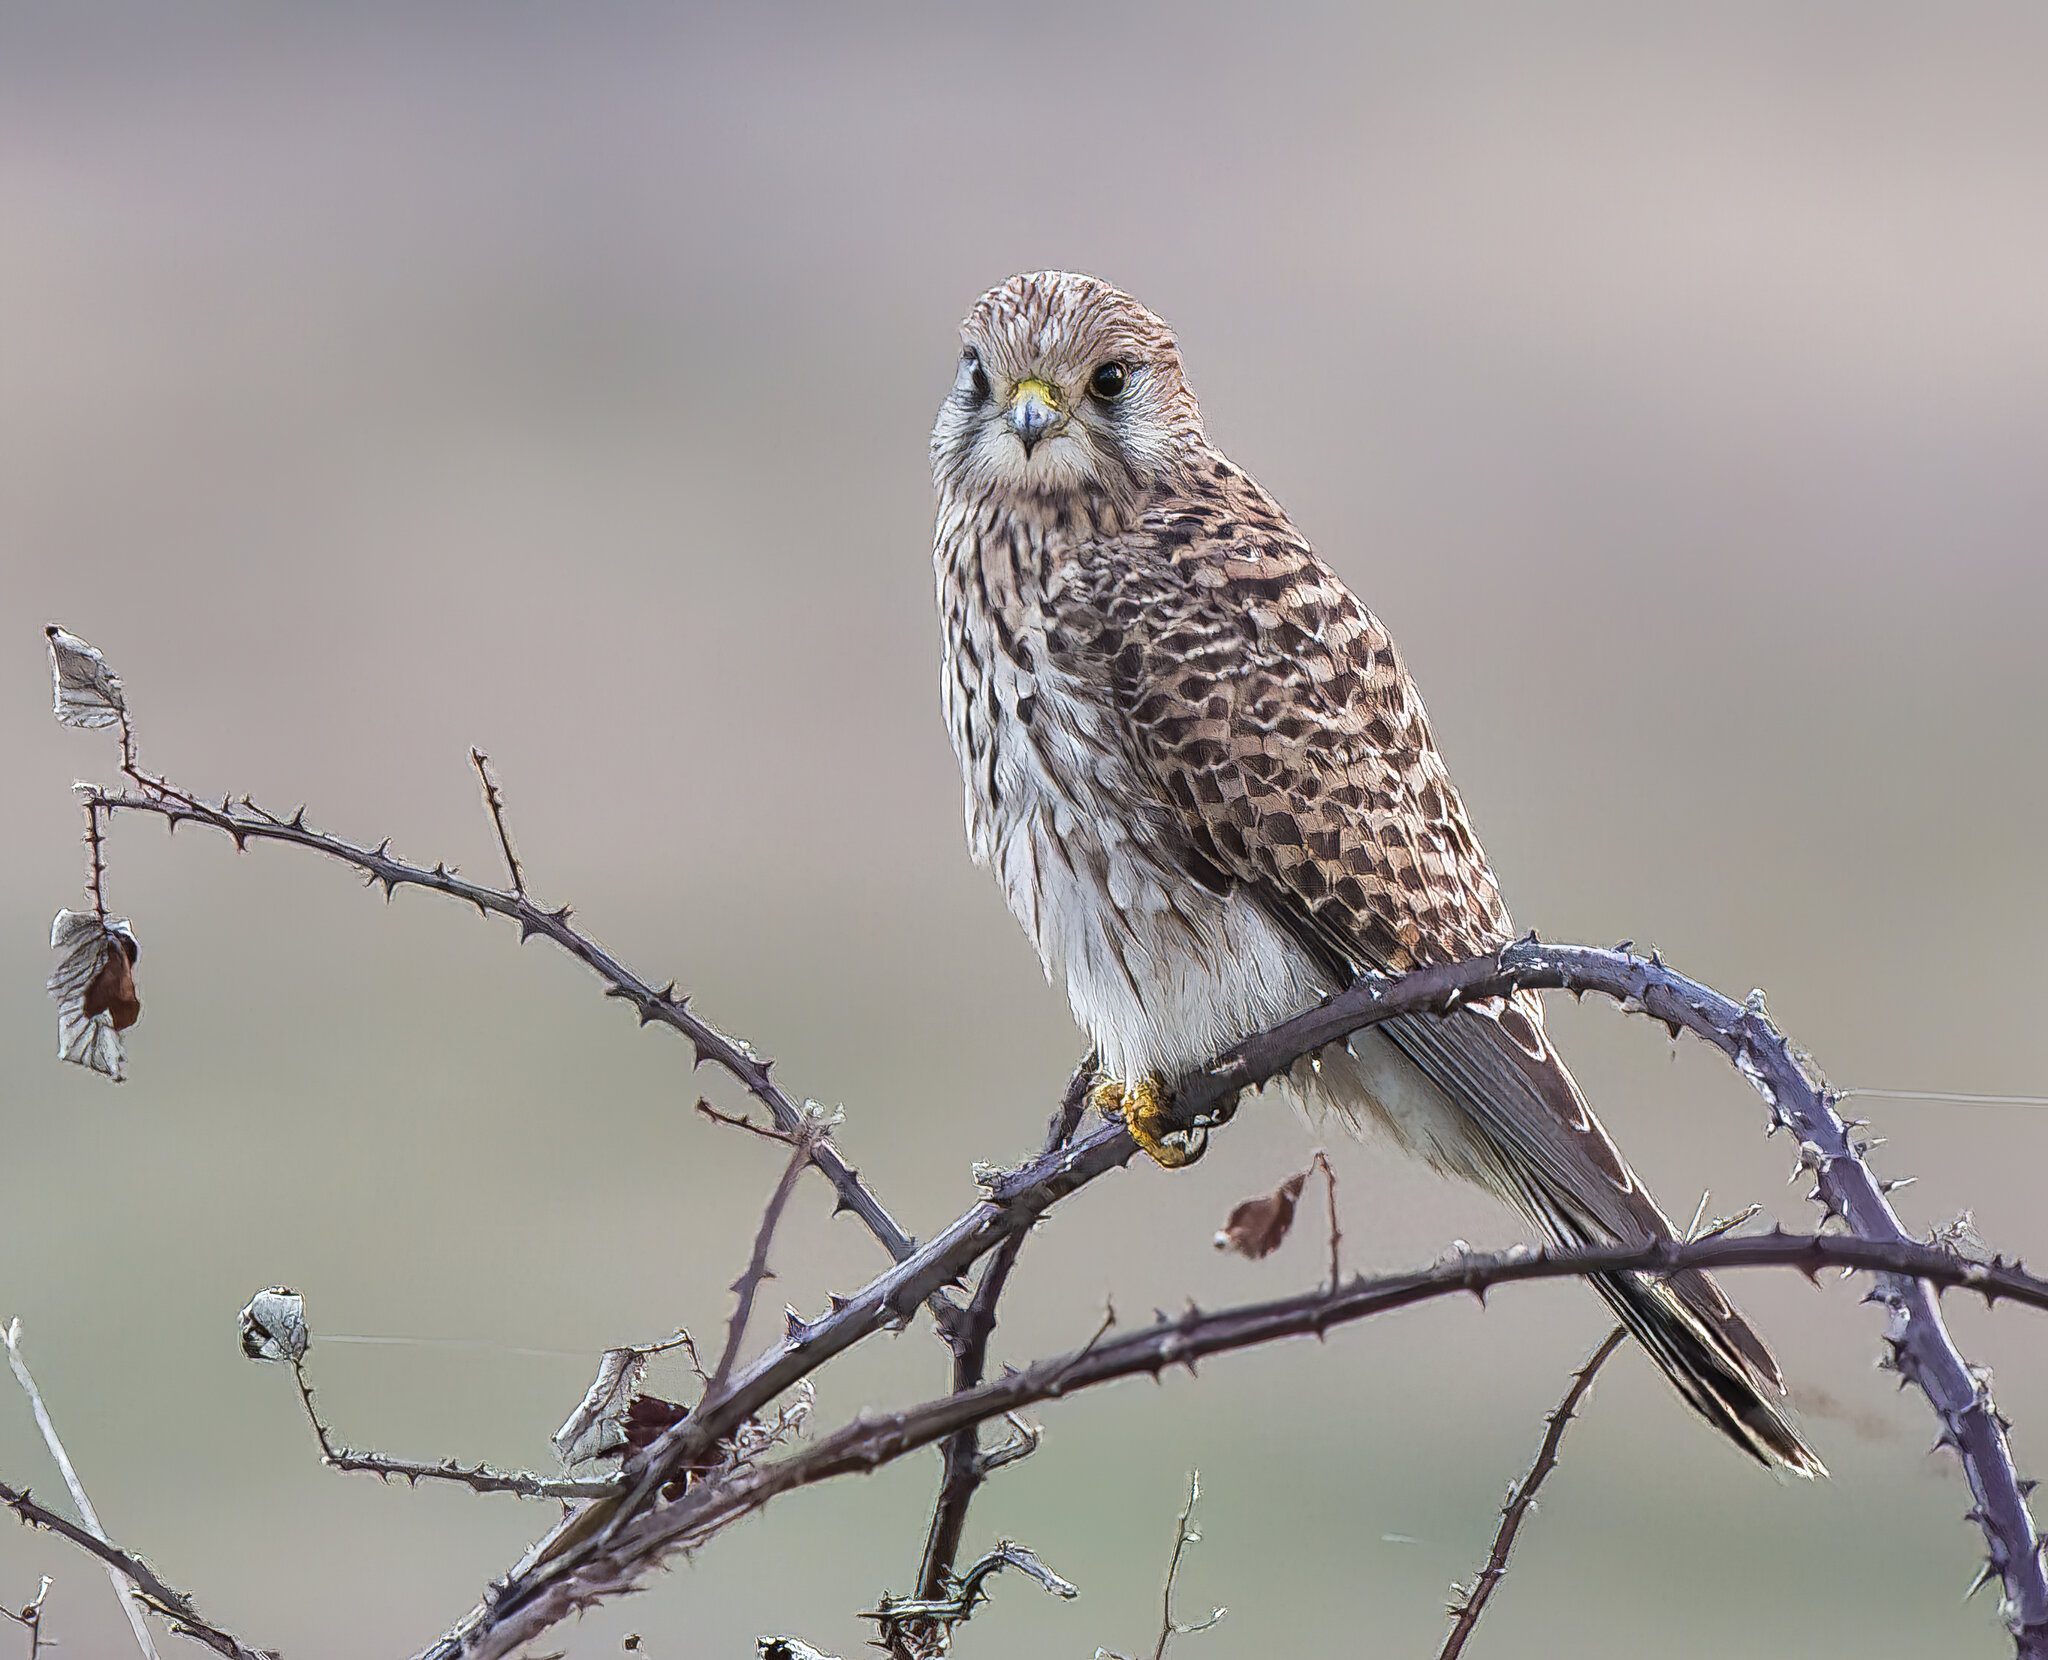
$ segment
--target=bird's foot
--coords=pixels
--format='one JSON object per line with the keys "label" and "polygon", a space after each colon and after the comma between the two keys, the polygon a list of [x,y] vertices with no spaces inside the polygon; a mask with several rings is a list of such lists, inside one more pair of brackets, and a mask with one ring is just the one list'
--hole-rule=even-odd
{"label": "bird's foot", "polygon": [[1103,1076],[1091,1090],[1090,1103],[1106,1116],[1122,1120],[1136,1145],[1162,1167],[1175,1170],[1196,1162],[1206,1150],[1207,1134],[1175,1125],[1172,1098],[1167,1086],[1156,1075],[1147,1075],[1128,1084]]}

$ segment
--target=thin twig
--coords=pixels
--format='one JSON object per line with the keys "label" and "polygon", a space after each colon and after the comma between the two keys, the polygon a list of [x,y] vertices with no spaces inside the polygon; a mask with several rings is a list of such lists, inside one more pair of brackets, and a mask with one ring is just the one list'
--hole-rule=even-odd
{"label": "thin twig", "polygon": [[140,766],[132,716],[124,703],[119,712],[119,737],[122,773],[147,793],[189,806],[199,806],[196,800],[170,783],[168,779],[151,773]]}
{"label": "thin twig", "polygon": [[1569,1389],[1546,1420],[1546,1430],[1531,1466],[1519,1482],[1510,1487],[1488,1559],[1461,1600],[1451,1610],[1452,1624],[1438,1660],[1457,1660],[1505,1573],[1519,1529],[1531,1508],[1538,1488],[1556,1467],[1564,1433],[1590,1389],[1599,1370],[1627,1337],[1626,1328],[1617,1325],[1573,1376]]}
{"label": "thin twig", "polygon": [[1341,1250],[1342,1238],[1337,1197],[1337,1179],[1326,1152],[1319,1148],[1313,1153],[1311,1169],[1320,1169],[1325,1182],[1329,1222],[1329,1284],[1334,1291],[1341,1283]]}
{"label": "thin twig", "polygon": [[42,1645],[41,1632],[41,1621],[44,1603],[53,1583],[50,1576],[44,1574],[41,1578],[39,1589],[34,1599],[19,1609],[0,1607],[0,1614],[21,1626],[29,1633],[28,1660],[37,1660]]}
{"label": "thin twig", "polygon": [[702,1364],[693,1338],[686,1330],[678,1329],[674,1336],[658,1345],[651,1345],[639,1352],[649,1355],[664,1352],[672,1349],[680,1351],[691,1371],[700,1385],[709,1384],[709,1376]]}
{"label": "thin twig", "polygon": [[1174,1593],[1185,1550],[1188,1545],[1199,1541],[1200,1535],[1192,1526],[1194,1511],[1199,1498],[1199,1470],[1191,1471],[1188,1499],[1177,1521],[1175,1542],[1170,1558],[1162,1594],[1161,1626],[1152,1660],[1163,1660],[1173,1637],[1194,1634],[1211,1629],[1223,1619],[1228,1610],[1219,1606],[1203,1620],[1190,1624],[1176,1623],[1173,1613]]}
{"label": "thin twig", "polygon": [[794,1138],[791,1154],[780,1181],[770,1195],[755,1234],[749,1262],[732,1286],[736,1306],[729,1322],[724,1346],[704,1392],[707,1397],[722,1392],[736,1364],[762,1283],[773,1276],[768,1257],[771,1243],[804,1167],[810,1162],[812,1138],[819,1132],[809,1128]]}
{"label": "thin twig", "polygon": [[696,1104],[696,1111],[710,1121],[743,1131],[760,1138],[777,1142],[786,1146],[796,1143],[797,1136],[773,1126],[760,1124],[742,1115],[725,1112],[701,1097]]}
{"label": "thin twig", "polygon": [[[11,1369],[27,1397],[39,1429],[71,1495],[85,1529],[103,1543],[110,1542],[62,1442],[20,1349],[20,1320],[11,1318],[3,1332]],[[107,1574],[135,1636],[139,1651],[150,1660],[157,1660],[157,1652],[144,1615],[144,1605],[133,1581],[108,1563]]]}
{"label": "thin twig", "polygon": [[470,756],[481,783],[486,806],[498,838],[514,895],[524,898],[526,891],[523,873],[508,833],[500,790],[489,768],[489,756],[472,745]]}
{"label": "thin twig", "polygon": [[483,1464],[464,1466],[451,1459],[437,1462],[406,1460],[375,1452],[354,1450],[335,1441],[319,1414],[302,1357],[290,1362],[304,1409],[318,1441],[324,1465],[339,1471],[371,1474],[387,1480],[395,1478],[415,1484],[422,1480],[451,1482],[479,1493],[506,1493],[525,1498],[559,1500],[602,1498],[616,1493],[625,1485],[620,1474],[589,1478],[553,1477],[522,1471],[500,1471]]}
{"label": "thin twig", "polygon": [[105,891],[104,837],[101,822],[102,806],[92,793],[82,791],[86,821],[85,843],[89,851],[87,891],[92,903],[96,919],[104,929],[108,918]]}
{"label": "thin twig", "polygon": [[[884,1635],[884,1644],[893,1646],[894,1634],[915,1625],[947,1631],[968,1619],[977,1603],[986,1598],[985,1582],[997,1572],[1006,1568],[1020,1570],[1063,1601],[1079,1596],[1078,1588],[1051,1569],[1030,1549],[1010,1541],[999,1541],[996,1547],[961,1572],[951,1595],[934,1598],[882,1599],[877,1609],[861,1616],[878,1622]],[[944,1652],[941,1647],[924,1651],[934,1654]]]}

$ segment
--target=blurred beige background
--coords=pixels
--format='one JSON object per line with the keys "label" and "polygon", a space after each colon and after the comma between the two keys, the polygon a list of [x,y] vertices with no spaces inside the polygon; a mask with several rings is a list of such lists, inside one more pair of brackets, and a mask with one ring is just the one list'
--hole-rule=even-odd
{"label": "blurred beige background", "polygon": [[[682,1046],[633,1023],[560,956],[416,893],[388,906],[310,859],[130,822],[113,839],[110,899],[138,928],[146,1012],[120,1089],[55,1063],[44,933],[80,885],[73,777],[111,773],[111,744],[51,722],[40,627],[61,619],[119,667],[154,764],[425,858],[496,872],[465,746],[496,756],[534,887],[849,1113],[843,1141],[909,1225],[927,1234],[971,1198],[970,1165],[1033,1145],[1078,1040],[960,837],[957,781],[936,711],[925,439],[969,301],[1013,268],[1070,264],[1119,280],[1176,322],[1214,433],[1270,486],[1402,638],[1521,922],[1562,938],[1639,940],[1737,995],[1755,983],[1842,1085],[2044,1092],[2042,626],[2048,595],[2048,16],[2031,6],[1427,7],[1112,10],[844,8],[9,6],[0,16],[0,947],[0,1097],[8,1134],[0,1286],[107,1524],[249,1638],[305,1659],[408,1652],[460,1612],[547,1518],[510,1500],[386,1487],[321,1471],[286,1378],[239,1358],[232,1316],[265,1283],[303,1289],[316,1331],[459,1336],[499,1347],[320,1347],[314,1376],[340,1436],[406,1454],[535,1463],[604,1344],[718,1324],[777,1155],[695,1119]],[[1149,1648],[1172,1519],[1195,1463],[1206,1495],[1183,1603],[1232,1611],[1184,1657],[1434,1654],[1447,1585],[1478,1562],[1502,1491],[1604,1316],[1582,1289],[1552,1286],[1440,1307],[1057,1406],[1042,1454],[991,1486],[970,1538],[1022,1537],[1084,1589],[1070,1606],[1004,1581],[959,1650],[989,1660]],[[1979,1553],[1921,1404],[1872,1370],[1878,1329],[1849,1286],[1750,1275],[1739,1288],[1786,1358],[1835,1481],[1778,1487],[1708,1437],[1634,1357],[1605,1376],[1474,1654],[1996,1656],[1995,1598],[1957,1605]],[[852,1656],[876,1595],[909,1587],[936,1465],[925,1458],[777,1506],[644,1595],[563,1632],[573,1655],[742,1656],[770,1629]],[[1000,1344],[1009,1356],[1081,1339],[1101,1311],[1280,1294],[1317,1273],[1314,1230],[1264,1265],[1218,1261],[1208,1240],[1229,1202],[1304,1162],[1311,1133],[1262,1104],[1189,1176],[1131,1171],[1075,1202],[1024,1258]],[[1749,1092],[1708,1056],[1603,1010],[1558,1009],[1576,1066],[1674,1211],[1759,1200],[1808,1222]],[[2041,1109],[1876,1102],[1915,1226],[1964,1209],[2006,1251],[2043,1250]],[[1392,1268],[1520,1230],[1481,1201],[1339,1147],[1353,1260]],[[81,1658],[127,1642],[97,1570],[19,1529],[0,1530],[0,1598],[54,1572],[49,1629]],[[2048,1326],[1956,1306],[2037,1474],[2048,1457]],[[813,1310],[877,1265],[870,1242],[806,1185],[770,1297]],[[876,1343],[824,1380],[825,1418],[939,1389],[943,1357],[923,1331]],[[23,1403],[0,1390],[0,1471],[55,1491]]]}

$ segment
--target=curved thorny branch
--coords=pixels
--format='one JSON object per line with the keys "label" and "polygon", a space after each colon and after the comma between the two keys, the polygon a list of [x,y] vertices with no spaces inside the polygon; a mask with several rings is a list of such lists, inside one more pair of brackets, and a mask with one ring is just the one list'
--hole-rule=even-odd
{"label": "curved thorny branch", "polygon": [[[518,923],[521,941],[542,936],[584,964],[606,984],[606,995],[632,1005],[642,1024],[659,1023],[679,1032],[691,1043],[695,1065],[712,1064],[728,1074],[765,1108],[784,1137],[802,1134],[810,1121],[802,1105],[771,1079],[773,1063],[692,1010],[672,981],[658,988],[633,973],[572,922],[573,908],[544,909],[519,889],[499,889],[463,878],[447,865],[419,866],[391,855],[389,838],[374,847],[355,845],[307,826],[303,807],[286,819],[246,799],[210,804],[178,792],[110,791],[88,786],[81,791],[89,810],[105,816],[126,812],[160,815],[171,824],[197,822],[229,836],[240,850],[257,840],[296,845],[358,868],[370,885],[381,885],[388,897],[407,885],[435,891]],[[915,1244],[828,1139],[813,1140],[809,1161],[829,1179],[838,1196],[838,1209],[854,1214],[898,1262],[910,1255]]]}
{"label": "curved thorny branch", "polygon": [[[945,1474],[913,1597],[888,1605],[923,1621],[892,1626],[937,1653],[972,1608],[1001,1552],[956,1570],[969,1501],[990,1469],[1036,1444],[1017,1412],[1112,1381],[1367,1318],[1421,1300],[1536,1278],[1750,1266],[1865,1271],[1886,1314],[1891,1363],[1927,1396],[1963,1466],[2019,1656],[2048,1660],[2048,1588],[2037,1534],[1987,1384],[1959,1355],[1940,1317],[1936,1288],[1955,1286],[2048,1309],[2048,1284],[2003,1261],[1976,1262],[1907,1234],[1831,1096],[1768,1018],[1758,996],[1739,1004],[1633,952],[1518,941],[1487,957],[1366,981],[1238,1045],[1174,1088],[1187,1128],[1207,1131],[1228,1122],[1239,1098],[1327,1045],[1400,1015],[1450,1016],[1466,1001],[1543,988],[1598,992],[1719,1048],[1764,1098],[1772,1131],[1789,1130],[1838,1235],[1761,1235],[1454,1256],[1415,1273],[1338,1281],[1333,1189],[1332,1280],[1296,1297],[1166,1319],[1128,1333],[1105,1328],[1076,1350],[988,1378],[988,1348],[1000,1297],[1026,1233],[1053,1206],[1129,1160],[1136,1149],[1118,1123],[1078,1130],[1079,1079],[1041,1154],[1018,1170],[985,1176],[983,1197],[922,1246],[905,1234],[823,1131],[821,1115],[771,1081],[769,1063],[692,1012],[672,985],[657,990],[574,925],[569,909],[545,910],[528,898],[495,781],[480,755],[475,764],[512,887],[501,890],[329,835],[240,799],[210,803],[139,768],[118,681],[83,643],[61,637],[58,706],[121,728],[123,789],[83,788],[91,840],[93,913],[104,926],[102,826],[124,812],[207,825],[236,841],[289,844],[349,864],[390,894],[403,885],[438,891],[549,939],[592,970],[646,1022],[670,1026],[763,1105],[793,1159],[756,1235],[720,1360],[695,1403],[662,1411],[597,1497],[573,1507],[423,1658],[508,1655],[578,1609],[636,1589],[667,1556],[695,1549],[781,1493],[943,1444]],[[768,1270],[768,1246],[797,1171],[815,1166],[890,1255],[891,1265],[811,1320],[792,1313],[782,1337],[749,1358],[743,1353],[748,1314]],[[924,1404],[855,1421],[792,1450],[787,1432],[802,1415],[776,1403],[853,1345],[913,1320],[928,1305],[955,1353],[950,1391]],[[1019,1431],[1012,1443],[984,1451],[978,1426],[1009,1415]],[[946,1294],[982,1266],[965,1308]],[[75,651],[66,685],[63,643]]]}

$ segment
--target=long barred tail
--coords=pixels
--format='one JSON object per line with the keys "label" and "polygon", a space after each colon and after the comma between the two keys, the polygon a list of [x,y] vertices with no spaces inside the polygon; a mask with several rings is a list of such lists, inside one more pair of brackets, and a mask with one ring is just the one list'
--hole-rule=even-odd
{"label": "long barred tail", "polygon": [[[1521,1210],[1548,1239],[1568,1247],[1672,1236],[1671,1223],[1609,1140],[1535,1020],[1526,1017],[1520,1038],[1507,1042],[1500,1021],[1473,1009],[1450,1019],[1396,1020],[1377,1035],[1324,1051],[1320,1067],[1297,1067],[1287,1087],[1312,1115],[1332,1108],[1360,1130],[1377,1125],[1440,1171],[1474,1181]],[[1740,1448],[1763,1464],[1813,1478],[1827,1473],[1784,1412],[1782,1376],[1763,1341],[1705,1273],[1695,1270],[1661,1277],[1627,1273],[1593,1277],[1596,1287],[1690,1405]]]}
{"label": "long barred tail", "polygon": [[1632,1335],[1640,1342],[1693,1408],[1738,1446],[1762,1463],[1808,1478],[1826,1476],[1826,1468],[1795,1430],[1779,1404],[1783,1391],[1775,1366],[1759,1338],[1706,1274],[1694,1271],[1661,1280],[1633,1274],[1596,1277],[1596,1285]]}

